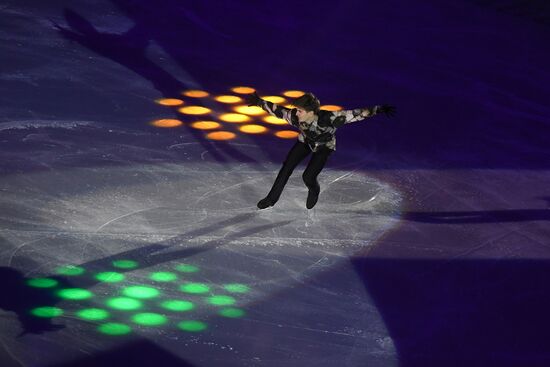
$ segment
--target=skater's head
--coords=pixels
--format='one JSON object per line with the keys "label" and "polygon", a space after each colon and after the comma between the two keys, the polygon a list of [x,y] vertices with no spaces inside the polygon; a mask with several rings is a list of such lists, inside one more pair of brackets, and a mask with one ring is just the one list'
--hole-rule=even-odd
{"label": "skater's head", "polygon": [[297,116],[300,121],[310,121],[313,117],[313,115],[317,114],[320,108],[320,101],[311,93],[306,93],[300,97],[296,98],[293,103],[297,110]]}

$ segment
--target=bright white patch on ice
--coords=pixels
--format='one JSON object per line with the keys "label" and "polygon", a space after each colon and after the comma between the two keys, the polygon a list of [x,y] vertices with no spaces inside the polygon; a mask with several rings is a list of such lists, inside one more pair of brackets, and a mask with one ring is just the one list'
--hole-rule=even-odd
{"label": "bright white patch on ice", "polygon": [[98,123],[91,121],[71,121],[49,120],[23,120],[25,121],[20,121],[0,122],[0,131],[6,130],[17,129],[26,129],[47,128],[68,129],[72,129],[83,126],[87,126]]}
{"label": "bright white patch on ice", "polygon": [[[16,209],[20,215],[0,216],[5,227],[25,227],[29,229],[66,232],[93,233],[176,236],[182,239],[203,242],[240,233],[232,241],[241,245],[277,245],[339,247],[359,247],[368,246],[398,221],[397,214],[402,197],[389,185],[379,181],[360,171],[348,172],[326,169],[319,177],[322,190],[316,207],[310,211],[305,208],[307,189],[301,179],[301,168],[297,169],[287,184],[279,201],[275,206],[266,210],[257,210],[256,203],[268,193],[279,167],[271,164],[261,171],[242,168],[227,167],[226,171],[219,171],[219,167],[209,169],[209,163],[200,164],[194,163],[182,165],[166,164],[154,166],[135,165],[118,167],[111,166],[62,171],[10,176],[4,179],[3,186],[9,188],[3,198],[3,205]],[[24,194],[20,191],[24,187],[32,187],[32,192]]]}

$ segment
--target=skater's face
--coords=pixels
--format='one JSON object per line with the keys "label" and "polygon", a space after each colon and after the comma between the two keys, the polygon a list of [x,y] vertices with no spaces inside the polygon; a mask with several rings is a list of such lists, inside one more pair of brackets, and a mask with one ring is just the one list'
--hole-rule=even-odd
{"label": "skater's face", "polygon": [[297,108],[297,116],[299,121],[302,122],[310,122],[312,121],[314,116],[314,112],[312,111],[307,111],[301,108]]}

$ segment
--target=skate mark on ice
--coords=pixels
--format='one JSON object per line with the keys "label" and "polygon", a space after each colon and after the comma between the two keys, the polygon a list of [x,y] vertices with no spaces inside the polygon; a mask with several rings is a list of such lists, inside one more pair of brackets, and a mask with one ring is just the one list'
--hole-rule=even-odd
{"label": "skate mark on ice", "polygon": [[151,207],[153,208],[149,208],[137,210],[123,215],[113,219],[105,223],[99,227],[97,228],[95,232],[98,232],[103,228],[113,222],[125,217],[127,217],[137,213],[148,211],[150,210],[162,208],[163,207]]}

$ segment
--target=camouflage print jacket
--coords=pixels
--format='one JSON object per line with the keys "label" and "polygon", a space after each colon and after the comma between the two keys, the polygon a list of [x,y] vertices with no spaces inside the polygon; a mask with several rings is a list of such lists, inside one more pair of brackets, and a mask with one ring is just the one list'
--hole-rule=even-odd
{"label": "camouflage print jacket", "polygon": [[289,109],[265,100],[262,100],[260,107],[273,116],[283,119],[293,126],[300,130],[298,138],[299,142],[307,143],[314,153],[321,147],[325,147],[334,151],[336,150],[336,146],[335,131],[342,125],[362,120],[368,117],[371,117],[377,114],[379,106],[375,106],[370,108],[336,111],[329,111],[321,110],[315,115],[314,119],[311,123],[299,122],[296,112],[297,108]]}

